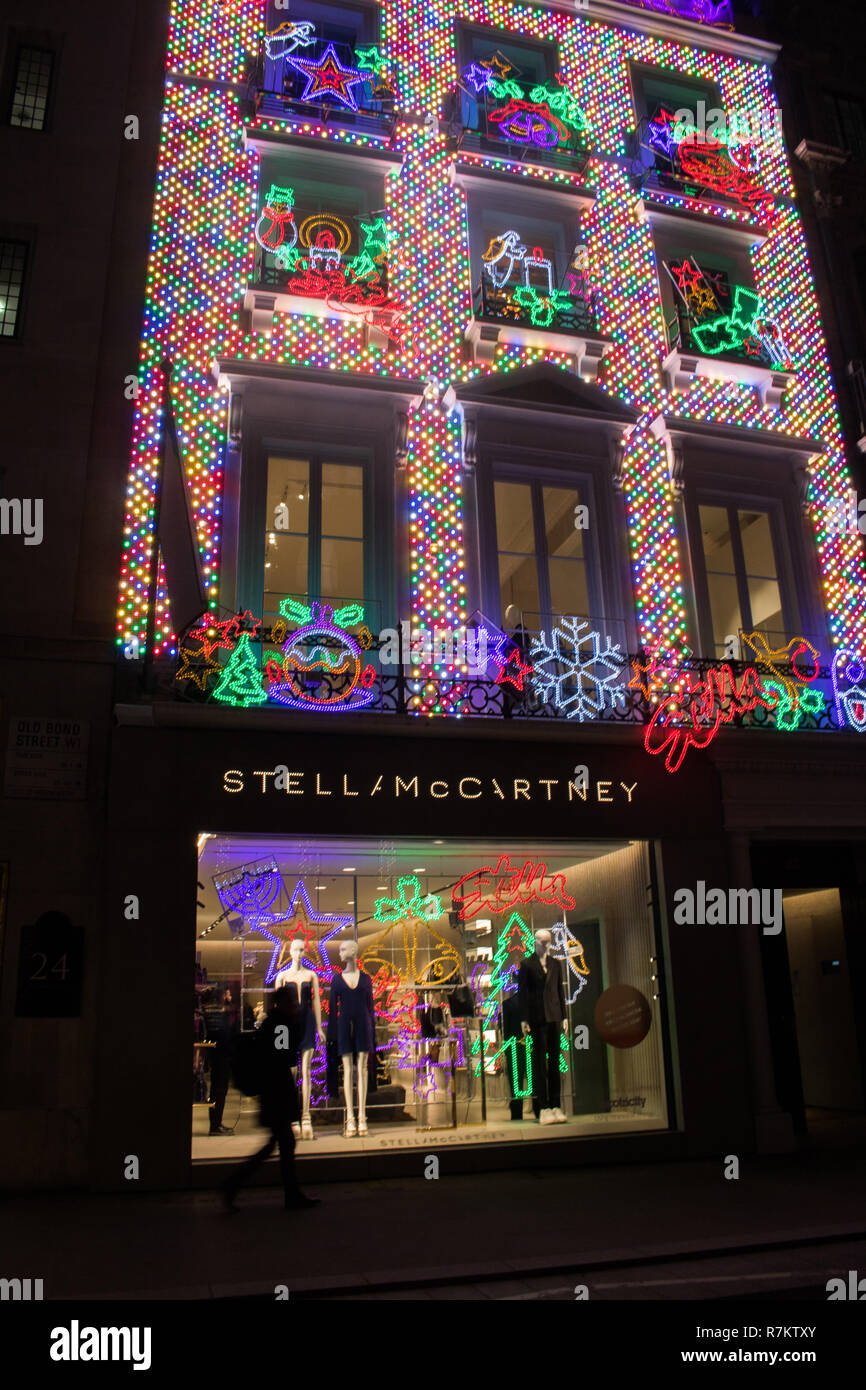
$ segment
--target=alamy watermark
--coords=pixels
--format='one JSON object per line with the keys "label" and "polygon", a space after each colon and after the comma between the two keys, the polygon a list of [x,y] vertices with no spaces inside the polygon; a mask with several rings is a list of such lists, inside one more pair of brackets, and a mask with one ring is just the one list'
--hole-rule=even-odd
{"label": "alamy watermark", "polygon": [[43,538],[43,499],[0,498],[0,535],[9,535],[24,536],[24,545],[40,545]]}
{"label": "alamy watermark", "polygon": [[749,145],[766,151],[783,148],[782,110],[779,106],[730,109],[712,107],[708,109],[705,100],[698,99],[695,113],[688,108],[679,108],[673,115],[673,127],[677,140],[682,143],[720,143],[735,147]]}
{"label": "alamy watermark", "polygon": [[783,893],[781,889],[707,888],[705,881],[698,880],[694,889],[682,888],[675,890],[673,897],[675,906],[673,916],[675,924],[700,925],[762,925],[764,935],[779,935],[783,924]]}

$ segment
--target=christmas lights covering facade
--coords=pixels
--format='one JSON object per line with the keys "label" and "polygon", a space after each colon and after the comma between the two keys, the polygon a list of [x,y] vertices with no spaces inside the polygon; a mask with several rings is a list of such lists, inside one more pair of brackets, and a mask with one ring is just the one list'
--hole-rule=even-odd
{"label": "christmas lights covering facade", "polygon": [[[612,398],[638,410],[640,419],[622,438],[621,481],[628,521],[638,628],[645,651],[663,656],[683,649],[686,611],[665,434],[653,424],[667,416],[823,440],[824,450],[811,462],[810,506],[834,646],[845,651],[844,673],[858,686],[859,654],[866,650],[866,575],[859,536],[833,527],[834,507],[850,486],[824,336],[785,150],[780,146],[761,150],[762,233],[751,207],[700,201],[704,221],[756,230],[749,254],[755,294],[796,369],[779,409],[768,408],[750,385],[698,376],[683,390],[668,386],[661,366],[668,352],[650,215],[651,206],[695,208],[690,194],[648,187],[639,202],[628,168],[627,133],[636,129],[629,65],[642,64],[715,85],[727,110],[774,108],[770,69],[759,62],[712,51],[713,29],[725,7],[690,2],[689,13],[704,22],[687,44],[592,20],[592,11],[552,12],[503,0],[382,0],[378,44],[355,51],[355,72],[387,73],[393,100],[393,128],[381,131],[345,122],[362,87],[344,55],[334,64],[321,44],[288,46],[295,70],[345,96],[328,107],[329,118],[251,113],[248,71],[269,29],[288,18],[259,0],[173,0],[165,96],[126,517],[117,642],[143,648],[146,630],[162,420],[162,360],[170,357],[176,421],[211,607],[219,606],[221,523],[228,400],[215,384],[211,363],[219,358],[425,383],[407,421],[411,622],[432,630],[466,625],[466,583],[461,486],[463,435],[453,390],[472,377],[546,361],[566,368],[569,358],[551,331],[549,347],[500,340],[491,361],[467,362],[464,336],[481,267],[470,265],[467,200],[459,175],[482,168],[520,176],[522,190],[551,188],[586,187],[594,201],[580,216],[580,236],[592,268],[597,332],[611,342],[597,381]],[[266,196],[257,146],[244,140],[244,129],[320,142],[324,166],[328,150],[389,153],[383,174],[389,301],[399,306],[399,328],[377,335],[364,315],[337,317],[311,294],[309,313],[276,311],[270,333],[249,330],[243,298],[255,272],[275,219],[260,220]],[[557,44],[556,84],[579,114],[587,158],[576,171],[550,159],[538,138],[527,146],[458,150],[438,119],[467,62],[459,41],[461,23],[498,31],[502,41]],[[460,713],[461,669],[432,662],[413,671],[414,707],[418,713]],[[177,647],[161,582],[156,603],[154,655],[173,655]],[[852,697],[849,721],[855,727],[863,706]],[[296,0],[290,23],[304,22],[303,1]],[[291,168],[291,140],[279,156]],[[652,10],[685,14],[659,1]]]}

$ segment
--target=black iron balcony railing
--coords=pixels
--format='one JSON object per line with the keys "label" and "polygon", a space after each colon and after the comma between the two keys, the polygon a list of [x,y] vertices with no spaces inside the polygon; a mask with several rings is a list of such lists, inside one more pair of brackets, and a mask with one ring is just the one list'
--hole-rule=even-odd
{"label": "black iron balcony railing", "polygon": [[[677,698],[679,712],[674,720],[689,719],[693,701],[702,727],[721,709],[721,725],[733,727],[837,732],[830,665],[778,663],[772,669],[743,647],[750,660],[690,658],[672,670],[657,672],[645,654],[601,653],[599,664],[552,662],[531,650],[536,633],[521,634],[520,661],[490,661],[474,673],[436,674],[429,667],[386,663],[383,642],[373,637],[368,648],[354,650],[338,637],[318,628],[316,635],[294,645],[294,634],[284,646],[272,629],[252,636],[233,672],[226,661],[214,669],[213,656],[183,651],[178,659],[158,659],[147,673],[139,657],[118,661],[114,698],[119,704],[170,700],[233,707],[285,707],[309,713],[362,709],[372,714],[415,715],[435,707],[452,716],[561,721],[623,726],[647,726],[672,694]],[[754,690],[756,681],[776,683],[776,708],[738,697],[737,691]],[[535,682],[520,670],[533,665],[545,678]],[[691,695],[680,694],[684,685],[691,687]]]}
{"label": "black iron balcony railing", "polygon": [[557,84],[526,83],[478,63],[473,63],[462,70],[460,86],[446,100],[444,111],[446,125],[455,145],[464,151],[485,154],[516,162],[538,161],[582,174],[590,157],[585,118],[572,97]]}
{"label": "black iron balcony railing", "polygon": [[503,324],[518,324],[525,327],[548,328],[552,331],[572,335],[592,334],[597,332],[595,291],[586,299],[556,288],[551,294],[539,287],[520,284],[497,288],[485,276],[476,288],[473,300],[475,318]]}
{"label": "black iron balcony railing", "polygon": [[779,370],[784,369],[785,363],[769,348],[766,340],[751,325],[741,324],[719,310],[696,318],[682,309],[678,309],[666,322],[666,337],[669,351],[677,350],[705,357],[711,357]]}
{"label": "black iron balcony railing", "polygon": [[351,46],[315,38],[311,33],[296,47],[290,47],[295,39],[269,36],[263,44],[256,71],[258,76],[254,94],[253,113],[255,117],[294,118],[302,123],[333,124],[349,127],[361,134],[390,137],[394,128],[394,95],[377,50],[373,48],[355,50]]}
{"label": "black iron balcony railing", "polygon": [[276,255],[257,246],[253,283],[306,297],[330,299],[336,302],[366,304],[374,307],[389,301],[387,265],[377,265],[374,274],[363,277],[356,276],[353,272],[351,255],[343,261],[331,262],[319,257],[311,263],[305,258],[289,271]]}

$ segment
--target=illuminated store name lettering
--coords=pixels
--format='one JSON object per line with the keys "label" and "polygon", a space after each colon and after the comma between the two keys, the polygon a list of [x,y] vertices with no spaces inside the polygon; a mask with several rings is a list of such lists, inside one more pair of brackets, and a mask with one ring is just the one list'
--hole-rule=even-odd
{"label": "illuminated store name lettering", "polygon": [[274,768],[246,773],[239,769],[224,770],[222,790],[230,794],[242,793],[250,789],[263,794],[274,791],[279,795],[312,796],[373,797],[380,795],[402,798],[442,800],[451,797],[467,800],[492,799],[506,801],[580,801],[606,804],[624,799],[630,805],[639,784],[601,780],[586,782],[564,778],[485,778],[469,775],[450,780],[423,780],[418,774],[405,776],[380,774],[374,781],[350,783],[350,774],[337,775]]}

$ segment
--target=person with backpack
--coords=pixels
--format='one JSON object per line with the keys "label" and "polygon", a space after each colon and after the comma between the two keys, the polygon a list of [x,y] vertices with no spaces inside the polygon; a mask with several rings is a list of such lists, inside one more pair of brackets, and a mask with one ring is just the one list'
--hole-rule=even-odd
{"label": "person with backpack", "polygon": [[292,988],[283,987],[273,991],[267,1015],[255,1033],[245,1035],[242,1067],[243,1075],[238,1078],[241,1089],[249,1095],[257,1081],[262,1126],[270,1130],[270,1137],[262,1148],[244,1161],[223,1185],[223,1199],[227,1210],[238,1211],[236,1200],[240,1190],[278,1145],[286,1210],[302,1209],[319,1205],[320,1199],[308,1197],[299,1187],[295,1166],[295,1140],[291,1124],[300,1120],[297,1093],[292,1067],[297,1051],[297,992]]}

